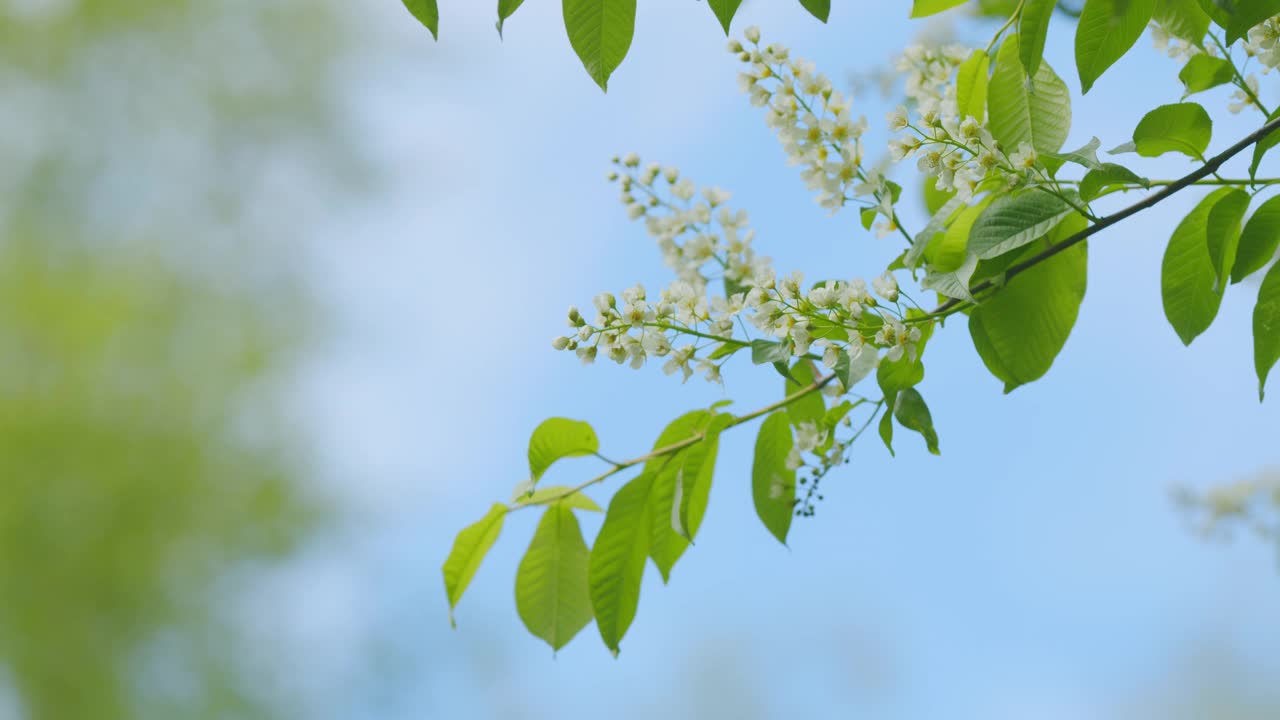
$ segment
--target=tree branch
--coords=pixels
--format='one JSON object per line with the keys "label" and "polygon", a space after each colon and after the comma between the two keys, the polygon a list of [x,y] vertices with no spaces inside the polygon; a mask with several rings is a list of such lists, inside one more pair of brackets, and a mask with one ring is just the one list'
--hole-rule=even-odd
{"label": "tree branch", "polygon": [[[1263,139],[1280,128],[1280,117],[1266,124],[1190,173],[1174,181],[1159,191],[1113,214],[1099,219],[1096,223],[1035,255],[1008,268],[1003,275],[1006,281],[1107,228],[1135,214],[1151,207],[1183,189],[1214,173],[1228,160]],[[939,305],[930,315],[938,315],[956,307],[965,301],[953,298]],[[986,279],[970,288],[970,295],[992,288],[996,284],[993,279]]]}
{"label": "tree branch", "polygon": [[[527,507],[544,506],[557,502],[593,485],[600,483],[630,467],[672,454],[702,442],[706,437],[705,433],[699,432],[689,437],[661,448],[657,448],[641,456],[615,463],[611,469],[595,477],[554,496],[549,497],[538,503],[519,504],[507,509],[508,513]],[[736,417],[724,427],[722,431],[744,424],[782,408],[802,398],[817,392],[837,378],[835,373],[819,379],[776,402],[746,414]]]}

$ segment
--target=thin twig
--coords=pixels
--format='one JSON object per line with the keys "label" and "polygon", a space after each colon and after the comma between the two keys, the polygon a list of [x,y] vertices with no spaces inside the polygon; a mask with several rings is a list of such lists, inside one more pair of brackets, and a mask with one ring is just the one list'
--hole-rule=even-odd
{"label": "thin twig", "polygon": [[[519,504],[513,507],[507,507],[507,513],[528,507],[549,505],[599,483],[631,467],[651,460],[669,455],[702,442],[706,437],[705,432],[699,432],[687,438],[631,459],[614,463],[612,468],[601,474],[563,492],[547,498],[538,503]],[[788,405],[802,398],[817,392],[837,378],[834,373],[817,380],[776,402],[749,413],[736,417],[722,428],[721,432],[749,422]]]}

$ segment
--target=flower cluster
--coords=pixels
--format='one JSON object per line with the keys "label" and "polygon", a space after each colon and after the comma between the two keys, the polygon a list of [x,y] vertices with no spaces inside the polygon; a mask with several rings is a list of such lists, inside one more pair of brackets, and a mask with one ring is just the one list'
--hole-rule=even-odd
{"label": "flower cluster", "polygon": [[1248,31],[1244,47],[1245,52],[1252,58],[1256,58],[1262,66],[1262,72],[1265,74],[1280,66],[1280,15],[1268,19]]}
{"label": "flower cluster", "polygon": [[1005,187],[1015,187],[1031,182],[1046,182],[1050,180],[1040,168],[1035,150],[1025,141],[1014,149],[1002,148],[979,117],[961,116],[957,101],[955,72],[958,66],[970,51],[960,46],[949,45],[939,49],[917,46],[907,49],[897,67],[907,74],[906,93],[914,108],[901,105],[885,116],[889,130],[908,134],[889,140],[889,154],[895,162],[914,157],[921,172],[937,179],[935,186],[938,191],[954,192],[963,200],[970,198],[987,183]]}
{"label": "flower cluster", "polygon": [[[867,127],[866,118],[853,116],[851,101],[833,86],[828,77],[816,71],[812,63],[792,56],[788,48],[776,43],[761,46],[759,28],[751,27],[745,31],[746,45],[736,39],[727,45],[749,68],[738,75],[740,88],[749,95],[754,105],[767,108],[766,122],[777,134],[791,163],[802,167],[802,177],[810,189],[816,191],[820,206],[835,212],[855,197],[874,196],[879,204],[884,188],[877,182],[870,183],[862,168],[863,149],[861,138]],[[889,207],[887,215],[893,217]]]}
{"label": "flower cluster", "polygon": [[[833,369],[847,357],[851,383],[868,375],[878,366],[882,350],[889,361],[915,357],[922,330],[902,309],[897,281],[889,272],[869,283],[861,279],[819,282],[806,289],[801,272],[779,279],[766,258],[755,254],[745,212],[727,208],[728,193],[715,189],[700,190],[675,169],[642,164],[637,156],[619,159],[609,177],[622,187],[621,199],[634,219],[642,219],[677,278],[654,298],[639,284],[616,296],[605,292],[594,298],[595,318],[590,322],[577,307],[569,309],[568,322],[574,333],[553,340],[556,350],[572,350],[588,365],[602,355],[618,363],[640,368],[651,358],[662,358],[666,374],[680,373],[685,380],[698,370],[710,381],[721,381],[720,367],[737,351],[750,345],[749,329],[778,345],[789,356],[811,356]],[[836,393],[847,390],[833,382]]]}

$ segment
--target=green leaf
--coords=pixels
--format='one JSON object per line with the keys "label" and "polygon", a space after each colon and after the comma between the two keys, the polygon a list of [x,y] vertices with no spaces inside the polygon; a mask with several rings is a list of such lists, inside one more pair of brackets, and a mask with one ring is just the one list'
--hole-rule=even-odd
{"label": "green leaf", "polygon": [[665,457],[654,458],[646,463],[645,472],[653,476],[649,514],[650,532],[649,553],[666,583],[669,579],[671,569],[687,548],[691,539],[695,536],[706,509],[720,432],[733,417],[702,410],[688,413],[674,421],[664,430],[655,444],[654,449],[667,447],[701,434],[705,439]]}
{"label": "green leaf", "polygon": [[1216,291],[1218,277],[1209,248],[1218,244],[1210,240],[1210,235],[1221,231],[1210,226],[1211,213],[1216,204],[1240,190],[1222,188],[1205,197],[1179,224],[1172,235],[1162,262],[1162,298],[1165,315],[1183,342],[1188,345],[1211,325],[1221,303],[1222,294]]}
{"label": "green leaf", "polygon": [[712,419],[706,430],[706,439],[696,447],[698,452],[690,451],[683,463],[673,500],[670,527],[679,535],[691,543],[696,536],[708,504],[718,450],[719,434],[733,422],[734,418],[726,414],[719,414]]}
{"label": "green leaf", "polygon": [[990,59],[986,52],[977,48],[958,68],[956,86],[957,109],[961,118],[973,116],[980,124],[984,121],[988,94]]}
{"label": "green leaf", "polygon": [[1262,283],[1253,315],[1254,348],[1255,366],[1259,381],[1259,392],[1260,402],[1265,396],[1265,383],[1270,370],[1280,358],[1280,263],[1276,263],[1268,272]]}
{"label": "green leaf", "polygon": [[789,419],[786,413],[776,412],[767,417],[760,427],[755,446],[752,474],[752,484],[754,505],[758,516],[769,531],[784,545],[792,521],[795,497],[795,471],[787,468],[786,460],[792,449],[794,441]]}
{"label": "green leaf", "polygon": [[1052,176],[1056,174],[1063,164],[1070,162],[1091,170],[1099,168],[1101,164],[1096,153],[1102,142],[1094,136],[1086,145],[1076,150],[1062,153],[1051,153],[1042,155],[1040,159]]}
{"label": "green leaf", "polygon": [[995,199],[996,195],[987,195],[976,205],[962,209],[946,231],[935,237],[935,241],[926,249],[925,256],[929,263],[932,271],[940,273],[947,273],[959,270],[965,259],[969,238],[974,224],[985,210]]}
{"label": "green leaf", "polygon": [[882,359],[877,370],[877,381],[885,395],[909,388],[923,381],[925,373],[922,358],[923,343],[919,343],[917,357],[913,360],[905,354],[896,361]]}
{"label": "green leaf", "polygon": [[501,38],[506,19],[513,15],[525,0],[498,0],[498,19],[496,27]]}
{"label": "green leaf", "polygon": [[1232,0],[1234,8],[1230,15],[1230,21],[1226,28],[1226,43],[1229,45],[1247,35],[1249,29],[1276,15],[1280,15],[1280,0]]}
{"label": "green leaf", "polygon": [[555,503],[562,504],[567,507],[594,512],[602,512],[601,508],[588,496],[579,491],[571,492],[572,487],[560,485],[540,488],[530,493],[518,493],[513,501],[517,506],[534,505],[545,505]]}
{"label": "green leaf", "polygon": [[861,209],[860,216],[861,224],[865,230],[870,230],[875,222],[878,215],[878,210],[875,208],[869,207]]}
{"label": "green leaf", "polygon": [[873,349],[867,348],[857,354],[856,358],[851,359],[848,353],[844,351],[840,352],[835,369],[835,373],[845,390],[850,390],[877,369],[878,355]]}
{"label": "green leaf", "polygon": [[635,617],[643,575],[649,552],[649,497],[653,482],[652,474],[644,472],[619,489],[612,499],[590,556],[588,572],[591,602],[598,629],[605,644],[616,657],[620,642]]}
{"label": "green leaf", "polygon": [[1155,0],[1086,0],[1078,25],[1075,41],[1075,54],[1082,87],[1082,93],[1087,93],[1094,83],[1104,72],[1130,49],[1141,35],[1152,18],[1155,11]]}
{"label": "green leaf", "polygon": [[1198,0],[1198,5],[1211,19],[1216,24],[1225,29],[1231,23],[1231,13],[1233,12],[1235,0]]}
{"label": "green leaf", "polygon": [[830,10],[830,0],[800,0],[800,4],[816,18],[825,23],[827,22]]}
{"label": "green leaf", "polygon": [[1090,201],[1097,197],[1104,189],[1117,185],[1137,184],[1145,188],[1150,188],[1150,181],[1138,175],[1124,166],[1113,163],[1102,163],[1099,167],[1086,173],[1079,186],[1079,192],[1083,200]]}
{"label": "green leaf", "polygon": [[1023,66],[1028,77],[1035,77],[1042,60],[1043,52],[1051,17],[1058,0],[1025,0],[1019,20],[1018,30],[1020,57]]}
{"label": "green leaf", "polygon": [[485,556],[496,540],[501,530],[508,509],[500,503],[493,505],[483,518],[460,531],[442,568],[449,605],[450,624],[457,625],[454,621],[453,612]]}
{"label": "green leaf", "polygon": [[1234,264],[1231,275],[1233,283],[1237,283],[1266,265],[1275,255],[1280,243],[1280,196],[1273,196],[1259,206],[1247,222],[1241,235]]}
{"label": "green leaf", "polygon": [[923,398],[918,391],[913,388],[909,388],[898,393],[895,404],[894,415],[902,426],[920,433],[925,439],[928,450],[931,454],[940,455],[938,439],[929,410]]}
{"label": "green leaf", "polygon": [[1197,0],[1157,0],[1155,13],[1153,19],[1170,34],[1200,47],[1208,31],[1210,18],[1200,7]]}
{"label": "green leaf", "polygon": [[1185,86],[1185,96],[1230,83],[1234,78],[1234,72],[1233,65],[1227,60],[1201,53],[1192,56],[1179,73],[1179,78]]}
{"label": "green leaf", "polygon": [[951,217],[965,205],[965,199],[955,195],[946,201],[938,211],[934,213],[925,227],[913,238],[911,246],[903,256],[903,265],[908,268],[915,269],[927,254],[928,249],[943,231]]}
{"label": "green leaf", "polygon": [[552,464],[562,458],[589,455],[599,451],[598,439],[592,427],[586,422],[557,417],[547,419],[536,428],[530,439],[528,454],[531,483],[536,483]]}
{"label": "green leaf", "polygon": [[[798,427],[801,422],[811,422],[820,426],[826,411],[826,406],[821,393],[813,392],[787,405],[785,411],[793,424]],[[784,396],[789,396],[816,382],[816,377],[813,361],[801,358],[790,368],[791,378],[786,381]]]}
{"label": "green leaf", "polygon": [[[893,435],[893,412],[885,412],[880,419],[878,426],[878,432],[883,442],[891,455],[897,457],[892,445]],[[886,395],[885,400],[887,406],[893,406],[896,402],[896,394],[891,395]]]}
{"label": "green leaf", "polygon": [[1210,256],[1216,275],[1214,290],[1220,294],[1225,291],[1231,271],[1234,266],[1241,235],[1241,222],[1250,202],[1250,196],[1242,190],[1236,189],[1232,192],[1226,194],[1213,206],[1208,218],[1208,247]]}
{"label": "green leaf", "polygon": [[1006,40],[998,53],[988,92],[988,125],[993,136],[1008,151],[1014,151],[1021,142],[1027,142],[1039,153],[1052,153],[1060,150],[1066,139],[1070,126],[1071,117],[1070,94],[1068,88],[1047,63],[1041,63],[1033,82],[1029,83],[1020,58],[1018,39],[1014,36]]}
{"label": "green leaf", "polygon": [[753,364],[764,364],[769,363],[788,362],[791,357],[790,349],[785,343],[756,339],[751,342]]}
{"label": "green leaf", "polygon": [[1187,102],[1161,106],[1146,114],[1134,130],[1133,139],[1134,148],[1139,155],[1146,157],[1155,157],[1168,152],[1179,152],[1201,161],[1211,139],[1212,120],[1203,107],[1196,103]]}
{"label": "green leaf", "polygon": [[[1079,243],[1015,276],[989,299],[973,309],[969,321],[970,333],[977,351],[990,371],[1005,384],[1005,393],[1042,377],[1049,369],[1066,342],[1074,325],[1087,285],[1087,248],[1085,243]],[[1067,217],[1045,240],[1026,249],[1018,260],[1024,260],[1084,229],[1088,223],[1082,216]]]}
{"label": "green leaf", "polygon": [[[1280,143],[1280,131],[1272,131],[1256,143],[1253,152],[1252,160],[1249,171],[1251,180],[1256,177],[1257,171],[1263,158],[1268,151]],[[1276,108],[1267,119],[1269,123],[1280,117],[1280,108]]]}
{"label": "green leaf", "polygon": [[970,281],[979,263],[978,257],[971,252],[967,252],[960,266],[953,271],[947,272],[932,272],[928,274],[922,284],[925,289],[931,289],[946,297],[972,302],[976,301],[969,292]]}
{"label": "green leaf", "polygon": [[730,34],[730,28],[732,20],[743,0],[708,0],[708,4],[719,21],[726,34]]}
{"label": "green leaf", "polygon": [[572,510],[562,503],[554,503],[545,511],[527,551],[519,564],[516,577],[516,605],[519,616],[530,633],[546,641],[554,650],[558,650],[570,641],[593,618],[588,581],[589,550],[583,538],[579,524]]}
{"label": "green leaf", "polygon": [[563,15],[570,43],[582,62],[589,75],[606,92],[609,78],[627,55],[633,35],[637,0],[563,0]]}
{"label": "green leaf", "polygon": [[963,4],[967,0],[913,0],[913,5],[910,17],[914,18],[918,18],[936,14],[957,6]]}
{"label": "green leaf", "polygon": [[1043,191],[1028,190],[1020,193],[1003,195],[994,200],[976,220],[970,233],[968,250],[982,259],[990,259],[1030,243],[1043,236],[1065,218],[1075,213],[1074,209],[1060,198]]}
{"label": "green leaf", "polygon": [[[937,189],[937,182],[935,178],[923,176],[922,194],[927,212],[932,216],[936,214],[948,201],[956,195],[955,191],[943,191]],[[875,208],[868,208],[874,216],[877,212]]]}
{"label": "green leaf", "polygon": [[438,26],[439,14],[436,0],[402,0],[405,6],[413,16],[421,22],[431,33],[434,39],[438,40]]}

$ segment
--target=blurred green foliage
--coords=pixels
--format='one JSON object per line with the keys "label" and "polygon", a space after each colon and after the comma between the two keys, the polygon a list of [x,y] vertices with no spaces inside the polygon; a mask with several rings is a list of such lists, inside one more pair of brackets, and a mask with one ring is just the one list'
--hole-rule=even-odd
{"label": "blurred green foliage", "polygon": [[33,720],[294,716],[262,667],[269,655],[245,637],[243,598],[261,572],[277,566],[325,525],[329,509],[308,483],[287,403],[290,375],[307,346],[309,307],[295,263],[302,227],[290,213],[299,197],[324,192],[349,158],[338,136],[331,73],[341,56],[343,24],[328,0],[208,3],[179,0],[0,1],[0,144],[0,718],[8,707]]}

